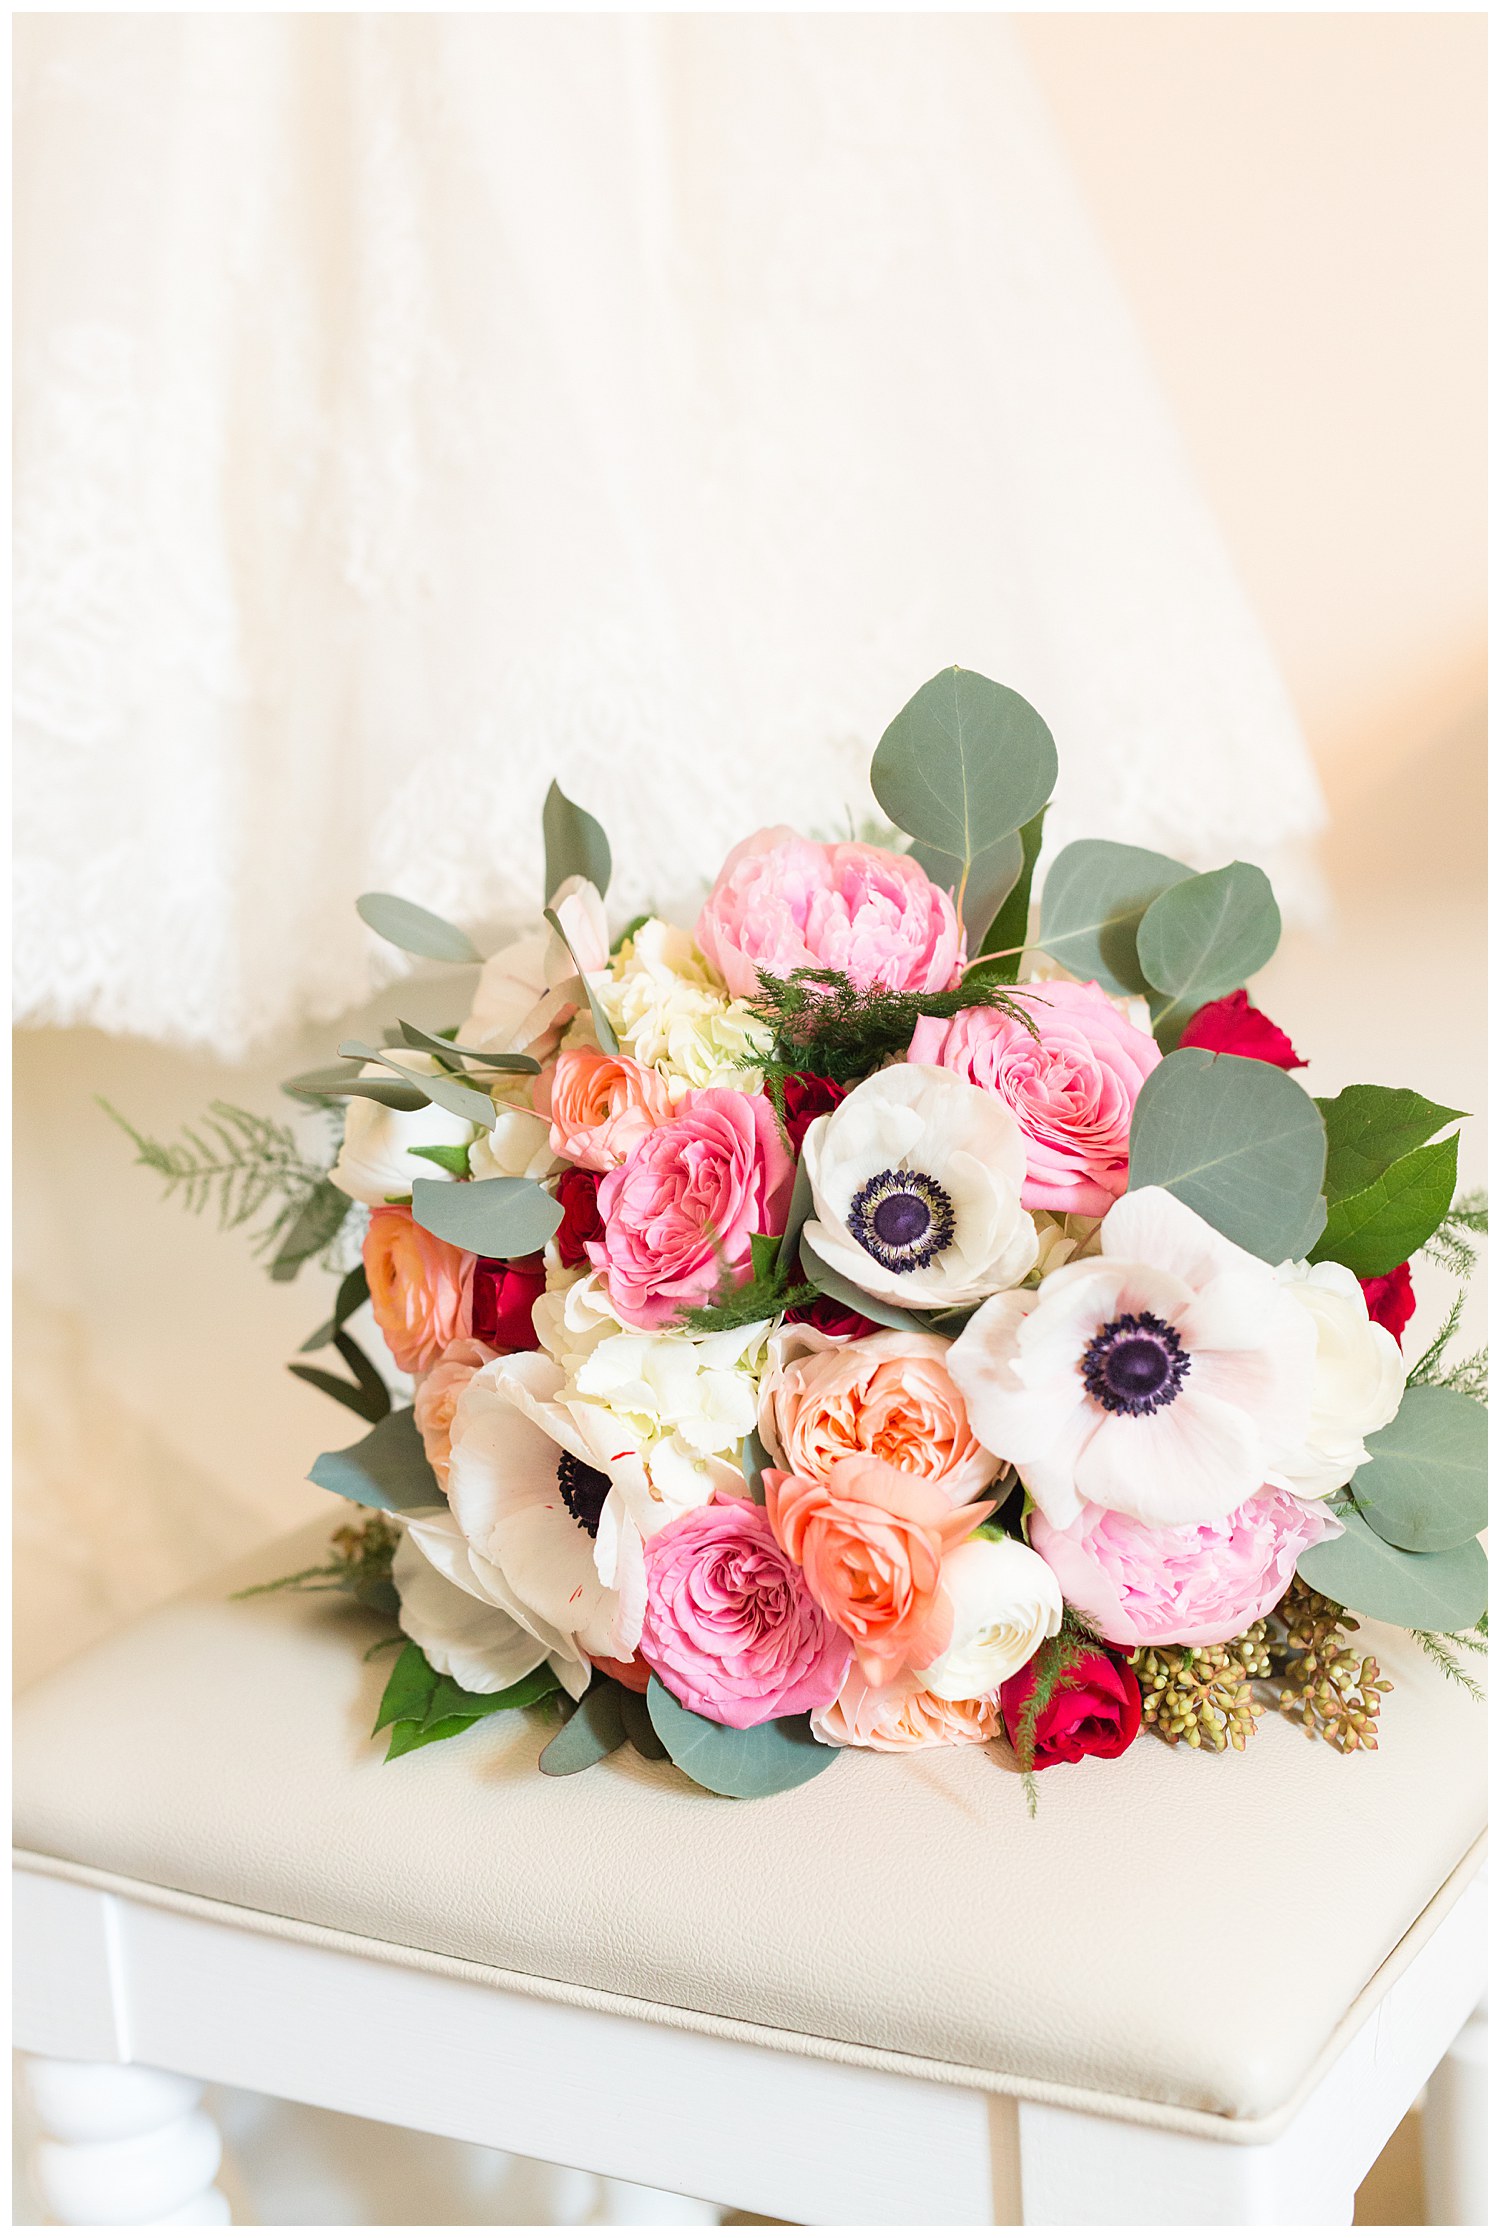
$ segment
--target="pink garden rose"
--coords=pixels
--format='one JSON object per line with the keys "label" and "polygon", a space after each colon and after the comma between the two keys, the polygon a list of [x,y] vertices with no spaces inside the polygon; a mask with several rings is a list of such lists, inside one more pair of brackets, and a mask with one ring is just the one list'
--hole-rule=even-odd
{"label": "pink garden rose", "polygon": [[622,1163],[652,1128],[670,1115],[673,1108],[666,1083],[657,1072],[624,1055],[609,1056],[585,1047],[560,1051],[550,1078],[550,1145],[554,1153],[576,1166],[602,1173]]}
{"label": "pink garden rose", "polygon": [[753,1235],[781,1233],[789,1207],[793,1168],[767,1098],[730,1089],[710,1089],[685,1095],[670,1119],[648,1131],[626,1161],[603,1177],[597,1199],[604,1237],[586,1243],[591,1264],[603,1275],[612,1305],[624,1320],[639,1328],[657,1328],[689,1308],[707,1302],[724,1282],[749,1270]]}
{"label": "pink garden rose", "polygon": [[1275,1605],[1290,1583],[1300,1554],[1341,1528],[1323,1505],[1304,1504],[1289,1493],[1268,1486],[1219,1521],[1162,1528],[1148,1526],[1121,1512],[1088,1505],[1066,1530],[1051,1525],[1040,1509],[1033,1510],[1027,1526],[1032,1544],[1054,1571],[1066,1601],[1096,1625],[1102,1638],[1116,1647],[1217,1644],[1236,1636]]}
{"label": "pink garden rose", "polygon": [[1012,1109],[1026,1140],[1027,1172],[1020,1199],[1026,1208],[1100,1217],[1126,1189],[1131,1118],[1144,1079],[1161,1059],[1155,1040],[1128,1023],[1098,985],[1048,981],[1016,988],[1016,995],[1035,998],[1028,1005],[1037,1033],[992,1006],[965,1009],[949,1020],[919,1018],[907,1058],[912,1063],[940,1065],[996,1095]]}
{"label": "pink garden rose", "polygon": [[818,844],[783,826],[760,831],[730,851],[695,928],[698,945],[736,997],[758,992],[757,969],[785,978],[796,968],[821,965],[843,971],[857,985],[929,993],[956,985],[964,967],[965,943],[950,896],[935,886],[912,857],[862,843]]}
{"label": "pink garden rose", "polygon": [[658,1530],[646,1547],[646,1607],[639,1652],[672,1694],[687,1708],[722,1725],[743,1729],[783,1716],[825,1707],[837,1696],[849,1668],[850,1644],[811,1599],[797,1564],[779,1546],[764,1510],[748,1500],[721,1496],[709,1505],[689,1510]]}

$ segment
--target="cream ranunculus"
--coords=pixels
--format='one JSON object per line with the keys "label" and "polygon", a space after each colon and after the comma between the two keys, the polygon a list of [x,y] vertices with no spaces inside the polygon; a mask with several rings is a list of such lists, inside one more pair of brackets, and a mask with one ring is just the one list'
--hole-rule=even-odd
{"label": "cream ranunculus", "polygon": [[[413,1154],[418,1147],[464,1148],[471,1143],[477,1131],[471,1123],[432,1103],[414,1111],[397,1110],[363,1096],[352,1096],[347,1103],[343,1144],[329,1178],[352,1198],[373,1207],[410,1196],[416,1179],[455,1179],[443,1165]],[[431,1075],[440,1069],[434,1055],[402,1047],[385,1052],[412,1072]],[[361,1075],[391,1081],[396,1077],[379,1065],[366,1064]]]}
{"label": "cream ranunculus", "polygon": [[934,1663],[913,1673],[918,1686],[943,1700],[969,1700],[991,1694],[1031,1659],[1044,1639],[1058,1632],[1064,1607],[1058,1581],[1042,1557],[1020,1541],[979,1536],[964,1542],[944,1560],[941,1582],[954,1611],[950,1646]]}
{"label": "cream ranunculus", "polygon": [[767,1030],[742,1001],[732,999],[687,932],[658,919],[649,919],[623,945],[607,977],[599,981],[595,991],[625,1053],[662,1076],[674,1103],[690,1090],[732,1086],[753,1094],[764,1084],[761,1071],[740,1061],[767,1046]]}
{"label": "cream ranunculus", "polygon": [[806,1238],[833,1271],[882,1302],[924,1309],[973,1304],[1020,1283],[1038,1259],[1038,1230],[1019,1199],[1026,1172],[1026,1147],[1015,1116],[1003,1102],[939,1066],[901,1064],[877,1073],[854,1089],[834,1111],[813,1121],[803,1141],[803,1159],[813,1193],[815,1216],[806,1226]]}
{"label": "cream ranunculus", "polygon": [[1268,1480],[1307,1500],[1325,1497],[1344,1486],[1369,1456],[1363,1439],[1395,1418],[1406,1384],[1400,1348],[1391,1333],[1370,1319],[1360,1283],[1350,1270],[1334,1262],[1283,1264],[1276,1273],[1284,1292],[1310,1317],[1317,1332],[1310,1421],[1305,1438],[1278,1454]]}

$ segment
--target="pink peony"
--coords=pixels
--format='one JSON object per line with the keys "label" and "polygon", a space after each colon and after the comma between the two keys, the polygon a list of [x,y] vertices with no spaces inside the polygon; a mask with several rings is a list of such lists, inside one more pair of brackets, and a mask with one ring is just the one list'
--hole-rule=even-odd
{"label": "pink peony", "polygon": [[602,1173],[622,1163],[652,1128],[671,1114],[672,1106],[666,1084],[654,1069],[644,1067],[628,1056],[608,1056],[588,1048],[564,1049],[557,1058],[550,1082],[550,1145],[554,1153],[579,1167]]}
{"label": "pink peony", "polygon": [[756,994],[758,968],[784,979],[796,968],[823,965],[844,972],[858,985],[934,993],[954,986],[962,975],[966,947],[950,896],[935,886],[912,857],[862,843],[818,844],[783,826],[760,831],[730,851],[695,928],[698,945],[736,997]]}
{"label": "pink peony", "polygon": [[1089,1506],[1064,1530],[1049,1523],[1040,1509],[1033,1510],[1028,1525],[1031,1542],[1055,1573],[1067,1602],[1095,1624],[1104,1640],[1119,1647],[1216,1644],[1235,1637],[1275,1605],[1290,1583],[1300,1554],[1341,1528],[1325,1507],[1303,1504],[1291,1494],[1268,1486],[1223,1518],[1212,1522],[1154,1529],[1121,1512]]}
{"label": "pink peony", "polygon": [[1126,1189],[1131,1118],[1144,1079],[1161,1059],[1152,1037],[1128,1023],[1098,985],[1055,981],[1017,988],[1017,995],[1036,997],[1028,1006],[1037,1031],[988,1006],[965,1009],[950,1020],[920,1018],[907,1056],[910,1062],[942,1066],[1001,1098],[1015,1114],[1026,1142],[1027,1172],[1020,1199],[1025,1207],[1088,1216],[1102,1216]]}
{"label": "pink peony", "polygon": [[836,1698],[849,1668],[851,1646],[811,1599],[797,1565],[779,1546],[764,1510],[746,1499],[724,1498],[688,1511],[658,1530],[646,1548],[646,1607],[639,1653],[683,1706],[722,1725],[743,1729],[799,1712],[824,1708]]}
{"label": "pink peony", "polygon": [[639,1328],[656,1328],[711,1298],[723,1282],[749,1271],[753,1235],[781,1233],[789,1207],[793,1168],[767,1098],[730,1089],[713,1089],[685,1095],[672,1117],[647,1133],[626,1161],[603,1177],[597,1197],[604,1237],[586,1244],[591,1263],[604,1277],[611,1302],[623,1319]]}

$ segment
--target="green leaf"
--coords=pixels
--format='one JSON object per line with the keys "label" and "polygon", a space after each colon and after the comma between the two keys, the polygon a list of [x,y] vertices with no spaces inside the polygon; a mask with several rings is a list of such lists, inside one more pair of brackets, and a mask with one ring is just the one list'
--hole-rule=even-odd
{"label": "green leaf", "polygon": [[1417,1630],[1453,1631],[1475,1624],[1487,1606],[1487,1562],[1476,1538],[1442,1552],[1422,1553],[1404,1551],[1383,1540],[1355,1509],[1343,1514],[1343,1534],[1306,1550],[1297,1564],[1298,1573],[1309,1585],[1359,1615]]}
{"label": "green leaf", "polygon": [[367,1436],[353,1446],[320,1454],[309,1472],[309,1481],[359,1504],[395,1512],[443,1505],[443,1495],[425,1454],[412,1409],[408,1407],[388,1413]]}
{"label": "green leaf", "polygon": [[802,1231],[813,1210],[812,1186],[805,1162],[799,1152],[784,1233],[780,1240],[775,1263],[775,1272],[779,1277],[788,1278],[797,1256]]}
{"label": "green leaf", "polygon": [[1010,831],[974,857],[965,880],[965,865],[960,859],[922,841],[914,841],[908,850],[934,884],[956,898],[962,887],[961,917],[969,949],[978,953],[990,925],[1023,872],[1024,852],[1020,831]]}
{"label": "green leaf", "polygon": [[885,1327],[904,1330],[923,1331],[926,1327],[926,1322],[902,1308],[873,1299],[826,1264],[804,1234],[800,1247],[801,1264],[808,1280],[823,1294]]}
{"label": "green leaf", "polygon": [[338,1233],[349,1210],[350,1197],[330,1180],[324,1180],[311,1190],[271,1262],[269,1271],[272,1281],[291,1281],[306,1260],[324,1248]]}
{"label": "green leaf", "polygon": [[382,1385],[383,1405],[377,1406],[359,1384],[348,1382],[326,1371],[297,1362],[288,1363],[288,1372],[344,1405],[369,1422],[381,1420],[390,1410],[389,1396]]}
{"label": "green leaf", "polygon": [[457,1044],[453,1037],[432,1034],[402,1019],[397,1025],[396,1032],[406,1045],[445,1057],[472,1060],[485,1069],[535,1075],[541,1070],[539,1060],[527,1055],[481,1050]]}
{"label": "green leaf", "polygon": [[602,897],[607,893],[612,869],[611,848],[602,827],[592,815],[570,800],[553,780],[544,803],[542,820],[545,852],[545,902],[550,904],[562,883],[577,875],[591,882]]}
{"label": "green leaf", "polygon": [[457,1735],[470,1729],[478,1720],[469,1716],[455,1716],[431,1725],[404,1722],[394,1725],[384,1761],[388,1763],[416,1749]]}
{"label": "green leaf", "polygon": [[781,1236],[755,1233],[750,1236],[751,1276],[753,1281],[759,1282],[771,1279],[776,1273]]}
{"label": "green leaf", "polygon": [[1317,1099],[1324,1118],[1329,1147],[1325,1189],[1331,1203],[1362,1193],[1404,1155],[1425,1144],[1444,1127],[1468,1114],[1433,1103],[1415,1091],[1354,1083],[1332,1099]]}
{"label": "green leaf", "polygon": [[1066,845],[1053,863],[1044,884],[1038,945],[1082,981],[1094,980],[1113,994],[1147,993],[1149,987],[1137,953],[1136,931],[1148,907],[1163,893],[1194,875],[1186,865],[1154,852],[1109,841],[1087,840]]}
{"label": "green leaf", "polygon": [[368,1277],[362,1261],[344,1275],[336,1296],[333,1316],[322,1324],[299,1349],[304,1354],[320,1350],[329,1343],[369,1296]]}
{"label": "green leaf", "polygon": [[764,1505],[764,1488],[761,1480],[764,1469],[775,1465],[773,1457],[761,1439],[757,1429],[751,1427],[742,1442],[741,1466],[751,1497],[759,1504]]}
{"label": "green leaf", "polygon": [[1201,1005],[1239,988],[1274,955],[1281,931],[1281,918],[1269,881],[1259,867],[1235,860],[1223,869],[1177,881],[1146,907],[1136,932],[1137,959],[1150,986],[1170,1001],[1153,1007],[1156,1036],[1163,1048],[1174,1048],[1184,1027]]}
{"label": "green leaf", "polygon": [[559,1692],[562,1686],[549,1666],[544,1662],[536,1669],[505,1689],[490,1693],[471,1693],[447,1675],[438,1675],[422,1723],[428,1727],[457,1715],[476,1720],[502,1711],[530,1706]]}
{"label": "green leaf", "polygon": [[1379,1276],[1412,1256],[1442,1224],[1457,1186],[1458,1136],[1454,1135],[1398,1158],[1373,1184],[1330,1205],[1327,1223],[1311,1254],[1315,1261],[1336,1260],[1361,1277]]}
{"label": "green leaf", "polygon": [[349,1068],[328,1068],[295,1076],[281,1084],[283,1092],[304,1101],[321,1102],[358,1096],[390,1108],[406,1111],[417,1111],[431,1100],[426,1094],[406,1085],[403,1081],[367,1076],[359,1067]]}
{"label": "green leaf", "polygon": [[828,1768],[840,1751],[815,1741],[806,1715],[786,1717],[743,1730],[721,1726],[683,1707],[653,1675],[646,1699],[651,1722],[673,1762],[699,1785],[719,1795],[741,1799],[760,1798],[799,1786]]}
{"label": "green leaf", "polygon": [[571,943],[556,912],[549,906],[543,913],[545,920],[563,944],[574,964],[587,998],[596,1039],[603,1054],[613,1055],[618,1053],[618,1040],[597,996],[587,974],[583,972]]}
{"label": "green leaf", "polygon": [[1129,1188],[1161,1185],[1235,1243],[1274,1264],[1303,1250],[1318,1215],[1325,1149],[1322,1118],[1313,1100],[1279,1067],[1189,1047],[1168,1055],[1147,1075],[1136,1104],[1130,1132]]}
{"label": "green leaf", "polygon": [[561,1729],[540,1753],[539,1770],[550,1776],[566,1776],[587,1769],[624,1744],[626,1733],[619,1699],[624,1690],[614,1680],[595,1680]]}
{"label": "green leaf", "polygon": [[372,1732],[375,1736],[387,1726],[400,1721],[424,1722],[439,1678],[421,1648],[414,1641],[407,1641],[389,1675]]}
{"label": "green leaf", "polygon": [[444,962],[464,964],[483,962],[481,956],[468,935],[439,916],[399,896],[376,891],[360,895],[355,903],[360,916],[377,934],[405,952]]}
{"label": "green leaf", "polygon": [[1363,1517],[1382,1538],[1401,1549],[1421,1553],[1445,1552],[1462,1544],[1483,1528],[1487,1519],[1487,1416],[1479,1401],[1439,1386],[1408,1387],[1393,1422],[1365,1438],[1372,1458],[1355,1473],[1351,1489]]}
{"label": "green leaf", "polygon": [[[939,850],[957,866],[958,905],[968,923],[965,885],[989,850],[1032,818],[1049,800],[1056,781],[1058,755],[1050,732],[1037,711],[1019,694],[981,675],[954,666],[939,673],[915,694],[882,735],[871,764],[871,786],[890,820],[927,848]],[[992,861],[988,869],[992,881],[999,864]]]}
{"label": "green leaf", "polygon": [[562,1223],[562,1207],[540,1184],[522,1177],[496,1177],[459,1186],[435,1180],[417,1180],[413,1186],[412,1212],[419,1225],[442,1240],[492,1259],[524,1257],[540,1249]]}
{"label": "green leaf", "polygon": [[495,1123],[493,1099],[478,1088],[471,1086],[444,1072],[417,1074],[373,1046],[357,1041],[340,1043],[339,1054],[379,1063],[419,1090],[426,1100],[487,1130]]}
{"label": "green leaf", "polygon": [[641,1694],[621,1686],[619,1706],[627,1738],[638,1754],[648,1761],[666,1761],[668,1753],[652,1724],[645,1699]]}
{"label": "green leaf", "polygon": [[[1021,828],[1022,864],[1019,876],[983,937],[981,954],[1023,949],[1028,939],[1032,883],[1047,811],[1045,806]],[[1008,955],[1001,954],[992,974],[999,984],[1015,984],[1019,977],[1022,958],[1020,952]]]}
{"label": "green leaf", "polygon": [[424,1158],[464,1181],[470,1178],[469,1152],[466,1146],[446,1144],[421,1146],[411,1146],[408,1154]]}

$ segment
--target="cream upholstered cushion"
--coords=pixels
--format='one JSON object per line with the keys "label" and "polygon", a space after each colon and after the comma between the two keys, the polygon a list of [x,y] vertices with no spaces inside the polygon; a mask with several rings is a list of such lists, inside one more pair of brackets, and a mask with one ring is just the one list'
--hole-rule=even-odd
{"label": "cream upholstered cushion", "polygon": [[898,1757],[848,1750],[806,1787],[755,1803],[719,1800],[628,1750],[571,1779],[541,1776],[536,1755],[552,1728],[540,1712],[507,1712],[387,1766],[369,1735],[390,1657],[361,1658],[392,1626],[334,1597],[280,1595],[234,1604],[226,1593],[317,1559],[322,1530],[284,1541],[109,1640],[21,1697],[16,1726],[17,1843],[46,1869],[96,1872],[245,1909],[268,1932],[336,1931],[377,1941],[418,1964],[471,1961],[573,2001],[636,1999],[730,2033],[788,2032],[837,2057],[1008,2085],[1256,2120],[1288,2104],[1375,1971],[1472,1859],[1483,1821],[1482,1713],[1402,1637],[1381,1630],[1373,1642],[1398,1689],[1386,1699],[1379,1752],[1345,1759],[1271,1715],[1243,1757],[1202,1755],[1144,1739],[1121,1760],[1045,1771],[1034,1823],[1002,1754],[971,1746]]}

